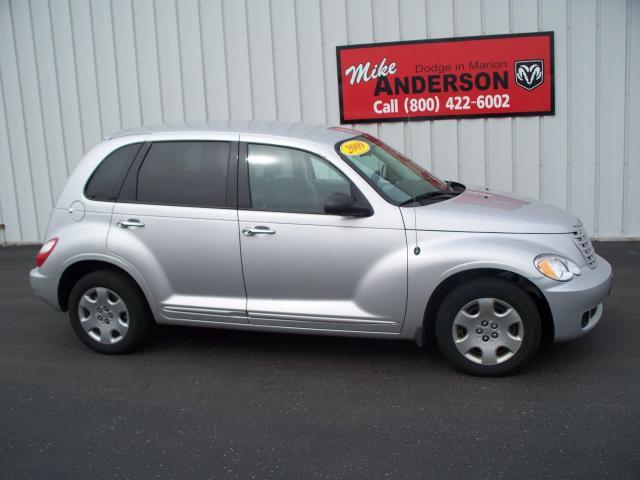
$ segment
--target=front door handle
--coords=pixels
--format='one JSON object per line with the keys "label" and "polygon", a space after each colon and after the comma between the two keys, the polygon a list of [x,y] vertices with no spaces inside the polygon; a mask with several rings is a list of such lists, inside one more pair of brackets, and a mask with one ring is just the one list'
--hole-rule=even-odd
{"label": "front door handle", "polygon": [[140,221],[136,219],[129,219],[127,220],[122,220],[117,222],[117,226],[121,228],[138,227],[143,227],[146,225]]}
{"label": "front door handle", "polygon": [[246,236],[265,235],[273,235],[277,232],[265,226],[258,226],[251,228],[242,228],[242,234]]}

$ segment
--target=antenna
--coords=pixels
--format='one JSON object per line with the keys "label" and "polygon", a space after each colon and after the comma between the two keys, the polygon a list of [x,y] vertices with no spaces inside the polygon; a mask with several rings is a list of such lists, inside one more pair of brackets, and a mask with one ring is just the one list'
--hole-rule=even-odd
{"label": "antenna", "polygon": [[[417,223],[416,202],[416,198],[415,183],[414,181],[412,187],[413,205],[414,227],[414,238],[415,242],[414,253],[416,256],[420,254],[420,249],[418,245],[417,232]],[[409,143],[409,157],[412,162],[413,160],[412,137],[410,116],[407,114],[408,139]]]}

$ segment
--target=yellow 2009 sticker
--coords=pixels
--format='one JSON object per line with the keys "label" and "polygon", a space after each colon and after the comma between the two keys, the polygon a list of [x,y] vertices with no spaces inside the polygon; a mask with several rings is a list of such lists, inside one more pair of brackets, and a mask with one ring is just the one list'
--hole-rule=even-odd
{"label": "yellow 2009 sticker", "polygon": [[340,151],[345,155],[352,156],[357,156],[365,154],[370,150],[370,145],[364,141],[356,140],[345,141],[340,147]]}

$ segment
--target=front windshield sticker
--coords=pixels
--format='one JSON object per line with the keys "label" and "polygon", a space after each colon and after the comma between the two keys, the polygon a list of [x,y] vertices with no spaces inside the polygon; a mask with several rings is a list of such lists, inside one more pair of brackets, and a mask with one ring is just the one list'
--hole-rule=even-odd
{"label": "front windshield sticker", "polygon": [[370,149],[370,145],[364,141],[358,140],[351,140],[345,142],[341,144],[340,149],[341,153],[348,156],[358,156],[366,154]]}

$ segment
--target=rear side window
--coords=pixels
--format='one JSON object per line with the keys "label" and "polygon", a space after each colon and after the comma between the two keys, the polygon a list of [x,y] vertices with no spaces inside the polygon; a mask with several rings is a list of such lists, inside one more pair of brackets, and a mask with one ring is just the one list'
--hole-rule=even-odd
{"label": "rear side window", "polygon": [[85,196],[90,199],[100,201],[116,201],[121,187],[130,165],[142,144],[136,143],[121,147],[110,154],[101,162],[94,172],[87,184],[85,190]]}
{"label": "rear side window", "polygon": [[179,141],[177,142],[159,142],[152,145],[138,172],[136,195],[137,202],[144,203],[199,207],[226,207],[227,185],[227,177],[229,166],[230,142],[215,142]]}

